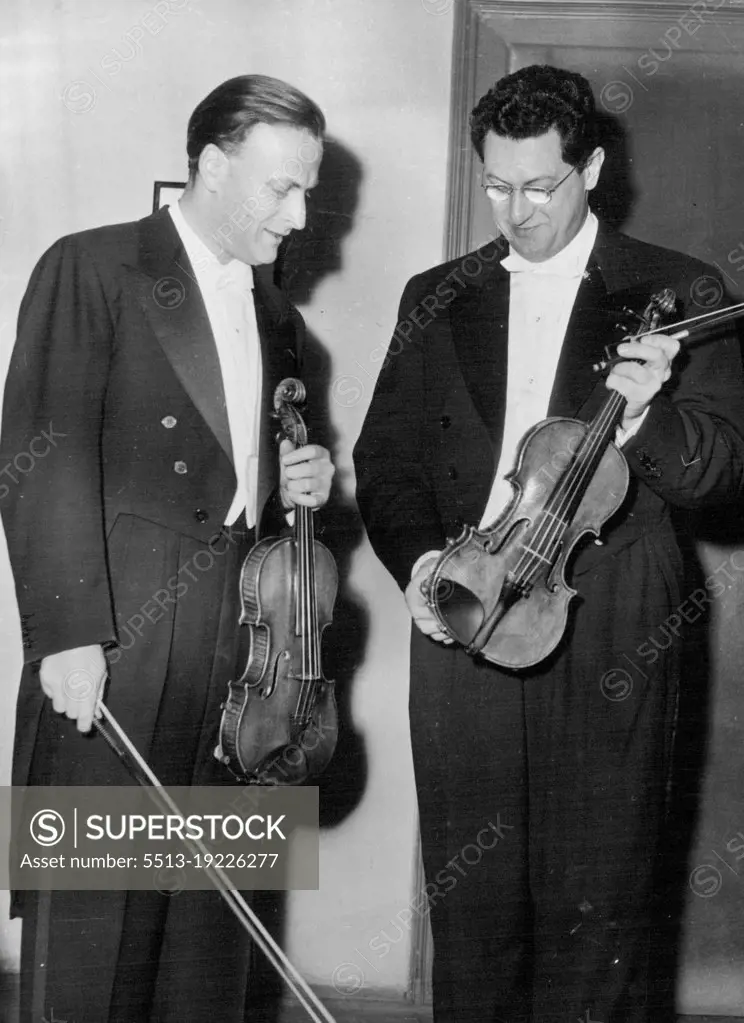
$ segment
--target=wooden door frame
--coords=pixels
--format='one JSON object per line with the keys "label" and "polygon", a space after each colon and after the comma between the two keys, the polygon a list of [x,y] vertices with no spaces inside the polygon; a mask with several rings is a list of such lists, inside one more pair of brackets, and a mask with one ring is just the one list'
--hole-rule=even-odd
{"label": "wooden door frame", "polygon": [[[592,20],[602,22],[624,20],[630,24],[658,21],[661,16],[668,17],[671,24],[688,15],[693,4],[670,0],[651,2],[647,0],[589,0],[455,0],[452,63],[452,77],[444,245],[444,259],[449,260],[465,254],[469,248],[469,216],[473,201],[473,185],[472,172],[474,157],[468,129],[469,114],[476,102],[476,60],[479,31],[486,16],[502,14],[526,22],[539,22],[547,18],[581,21]],[[724,6],[727,0],[697,0],[698,9],[710,10],[721,23],[741,26],[744,21],[744,5],[735,7]]]}

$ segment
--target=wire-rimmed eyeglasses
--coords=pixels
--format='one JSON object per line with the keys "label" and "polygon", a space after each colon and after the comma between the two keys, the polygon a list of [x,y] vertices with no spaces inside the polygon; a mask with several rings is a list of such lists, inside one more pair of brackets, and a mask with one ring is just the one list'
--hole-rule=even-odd
{"label": "wire-rimmed eyeglasses", "polygon": [[487,183],[480,181],[488,199],[496,203],[501,203],[510,198],[514,191],[520,191],[527,200],[536,205],[545,205],[550,202],[554,193],[570,176],[575,171],[579,171],[580,167],[572,167],[566,175],[555,185],[550,188],[545,188],[537,186],[523,186],[517,187],[501,183]]}

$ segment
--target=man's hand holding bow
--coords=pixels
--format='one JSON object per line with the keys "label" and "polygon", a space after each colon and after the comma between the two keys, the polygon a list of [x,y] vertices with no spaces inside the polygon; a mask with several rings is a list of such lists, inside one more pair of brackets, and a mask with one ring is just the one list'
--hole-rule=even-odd
{"label": "man's hand holding bow", "polygon": [[680,342],[672,336],[656,334],[639,341],[627,341],[617,347],[617,354],[627,360],[637,359],[641,361],[621,361],[614,366],[606,382],[607,387],[621,393],[628,400],[620,427],[626,432],[639,424],[639,420],[645,413],[652,400],[671,375],[671,365],[680,349]]}

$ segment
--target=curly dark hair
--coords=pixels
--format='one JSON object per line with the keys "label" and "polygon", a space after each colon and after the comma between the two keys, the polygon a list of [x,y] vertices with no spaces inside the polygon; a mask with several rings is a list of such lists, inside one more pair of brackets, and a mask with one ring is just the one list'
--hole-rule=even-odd
{"label": "curly dark hair", "polygon": [[317,139],[321,139],[325,130],[325,118],[318,106],[307,96],[286,82],[265,75],[244,75],[226,81],[211,92],[193,111],[187,128],[187,150],[190,180],[194,177],[200,154],[207,144],[212,143],[227,153],[232,152],[242,144],[249,130],[259,123],[283,124],[309,131]]}
{"label": "curly dark hair", "polygon": [[576,167],[583,166],[597,146],[598,129],[594,96],[587,80],[580,74],[546,65],[531,65],[502,78],[482,97],[471,113],[470,121],[471,141],[482,161],[486,135],[491,131],[501,136],[516,140],[540,136],[555,127],[562,140],[562,156],[565,162]]}

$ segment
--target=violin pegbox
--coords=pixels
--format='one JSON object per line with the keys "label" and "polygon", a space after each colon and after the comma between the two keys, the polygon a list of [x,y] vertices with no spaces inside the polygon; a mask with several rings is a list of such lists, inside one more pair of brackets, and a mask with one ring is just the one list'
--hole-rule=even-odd
{"label": "violin pegbox", "polygon": [[631,334],[636,331],[642,322],[641,314],[624,304],[621,309],[611,314],[616,317],[616,322],[612,325],[612,330],[624,335]]}
{"label": "violin pegbox", "polygon": [[[284,436],[288,439],[297,447],[304,447],[307,443],[307,428],[297,406],[304,405],[306,398],[306,388],[302,381],[296,378],[289,377],[282,380],[275,390],[273,399],[274,407],[273,416],[280,421]],[[277,442],[283,438],[278,434]]]}
{"label": "violin pegbox", "polygon": [[671,320],[677,310],[678,300],[676,293],[670,288],[665,288],[649,296],[647,291],[643,297],[641,292],[637,295],[638,306],[643,308],[643,313],[639,312],[631,305],[624,303],[608,310],[608,321],[613,339],[600,350],[599,357],[592,367],[594,372],[602,372],[610,369],[619,361],[639,361],[630,359],[624,360],[617,355],[617,346],[625,341],[632,340],[649,329],[658,327],[662,322]]}

